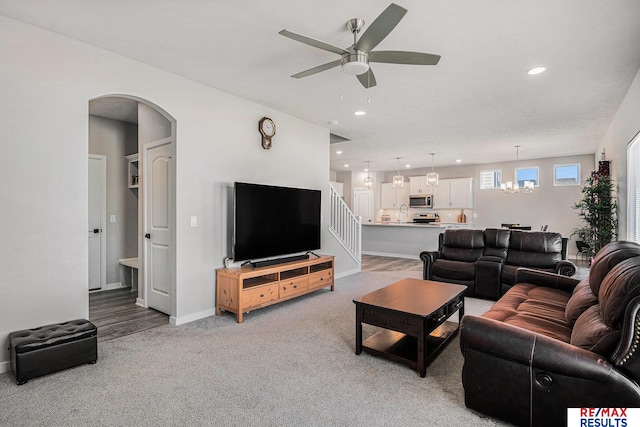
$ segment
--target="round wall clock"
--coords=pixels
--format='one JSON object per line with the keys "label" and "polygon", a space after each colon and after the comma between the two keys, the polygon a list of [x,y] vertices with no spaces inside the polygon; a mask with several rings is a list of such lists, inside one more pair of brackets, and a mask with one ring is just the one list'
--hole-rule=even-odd
{"label": "round wall clock", "polygon": [[276,129],[273,120],[267,117],[263,117],[259,122],[259,130],[262,136],[262,147],[265,149],[270,149],[272,145],[272,137],[276,134]]}

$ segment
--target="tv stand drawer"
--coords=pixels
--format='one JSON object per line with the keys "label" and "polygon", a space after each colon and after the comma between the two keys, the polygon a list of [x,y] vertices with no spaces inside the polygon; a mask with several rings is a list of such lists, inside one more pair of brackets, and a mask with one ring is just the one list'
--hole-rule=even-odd
{"label": "tv stand drawer", "polygon": [[309,281],[307,276],[293,279],[282,281],[280,282],[279,297],[282,298],[301,293],[302,292],[306,292],[308,289],[308,283]]}
{"label": "tv stand drawer", "polygon": [[326,269],[328,270],[324,270],[317,272],[309,274],[309,288],[312,289],[325,287],[333,284],[333,270]]}
{"label": "tv stand drawer", "polygon": [[258,306],[278,299],[278,287],[277,283],[272,285],[262,286],[250,288],[243,291],[243,304],[244,308],[248,308],[254,306]]}

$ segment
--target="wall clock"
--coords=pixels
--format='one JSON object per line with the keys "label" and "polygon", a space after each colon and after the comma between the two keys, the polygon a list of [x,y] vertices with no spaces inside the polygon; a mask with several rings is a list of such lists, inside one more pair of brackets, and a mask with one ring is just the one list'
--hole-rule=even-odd
{"label": "wall clock", "polygon": [[263,117],[259,122],[259,130],[262,136],[262,147],[265,149],[270,149],[272,145],[272,137],[276,134],[276,129],[273,120],[267,117]]}

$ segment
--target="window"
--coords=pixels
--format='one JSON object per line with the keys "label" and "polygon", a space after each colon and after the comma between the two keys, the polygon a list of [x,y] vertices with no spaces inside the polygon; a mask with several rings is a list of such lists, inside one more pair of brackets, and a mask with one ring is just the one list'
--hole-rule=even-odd
{"label": "window", "polygon": [[576,186],[581,184],[580,176],[580,164],[569,164],[565,165],[554,165],[554,186]]}
{"label": "window", "polygon": [[500,188],[500,184],[502,179],[501,176],[501,170],[486,170],[480,172],[480,189],[493,189]]}
{"label": "window", "polygon": [[640,133],[638,133],[628,145],[627,154],[627,176],[628,181],[627,186],[628,190],[627,199],[627,239],[640,243]]}
{"label": "window", "polygon": [[515,171],[518,183],[521,189],[524,187],[524,181],[532,181],[535,187],[537,187],[539,183],[538,180],[538,167],[533,167],[529,168],[519,168]]}

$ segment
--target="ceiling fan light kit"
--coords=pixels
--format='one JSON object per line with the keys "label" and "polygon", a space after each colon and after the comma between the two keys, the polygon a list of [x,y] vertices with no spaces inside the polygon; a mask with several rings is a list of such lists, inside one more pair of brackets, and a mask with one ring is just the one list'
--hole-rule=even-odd
{"label": "ceiling fan light kit", "polygon": [[370,66],[370,62],[417,65],[436,65],[440,59],[439,55],[418,52],[400,51],[372,51],[397,25],[407,12],[404,8],[392,3],[380,14],[358,40],[357,35],[365,25],[364,20],[357,18],[348,20],[346,24],[347,28],[353,35],[354,40],[352,45],[344,49],[319,40],[286,30],[281,30],[279,34],[305,44],[327,51],[341,55],[341,59],[317,66],[308,70],[292,75],[293,78],[302,78],[340,66],[345,74],[356,75],[363,87],[368,88],[376,86],[377,82]]}

